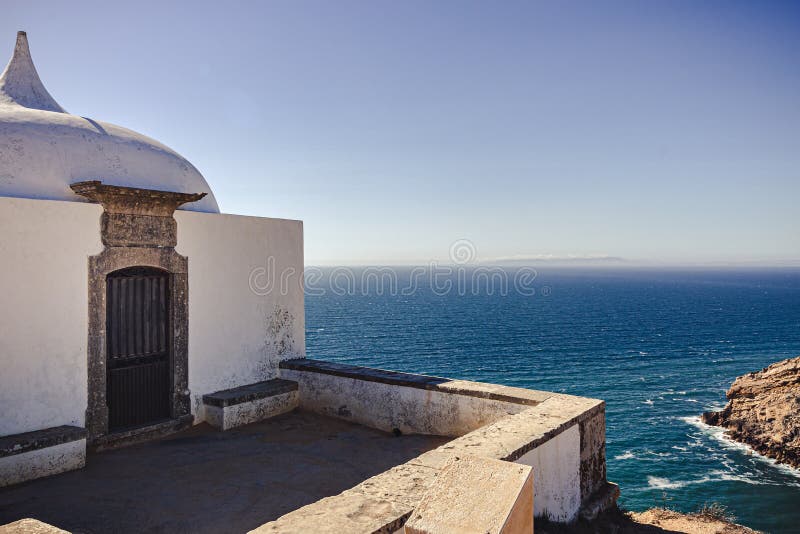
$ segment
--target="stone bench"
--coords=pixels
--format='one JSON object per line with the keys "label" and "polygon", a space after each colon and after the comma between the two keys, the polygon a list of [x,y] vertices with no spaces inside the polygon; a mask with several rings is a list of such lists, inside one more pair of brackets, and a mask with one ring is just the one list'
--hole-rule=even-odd
{"label": "stone bench", "polygon": [[0,437],[0,487],[5,486],[84,467],[86,455],[86,432],[84,428],[64,425],[35,431]]}
{"label": "stone bench", "polygon": [[204,395],[203,400],[205,407],[206,421],[213,426],[223,431],[240,426],[260,421],[292,410],[297,407],[299,400],[297,382],[281,379],[273,379]]}

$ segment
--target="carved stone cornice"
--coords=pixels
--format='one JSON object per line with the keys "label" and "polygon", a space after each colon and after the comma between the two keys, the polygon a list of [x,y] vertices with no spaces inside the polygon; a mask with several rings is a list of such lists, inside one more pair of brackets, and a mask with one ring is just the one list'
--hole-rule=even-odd
{"label": "carved stone cornice", "polygon": [[93,202],[100,203],[104,209],[101,221],[101,239],[106,246],[174,247],[177,243],[177,224],[173,216],[175,210],[183,204],[202,199],[207,193],[198,193],[194,194],[126,187],[104,184],[100,181],[86,181],[70,184],[71,190]]}
{"label": "carved stone cornice", "polygon": [[100,181],[89,181],[77,182],[70,185],[71,189],[76,193],[92,201],[102,204],[106,212],[113,213],[171,217],[176,209],[183,204],[197,201],[205,197],[208,193],[181,193],[166,191],[126,187],[104,184]]}

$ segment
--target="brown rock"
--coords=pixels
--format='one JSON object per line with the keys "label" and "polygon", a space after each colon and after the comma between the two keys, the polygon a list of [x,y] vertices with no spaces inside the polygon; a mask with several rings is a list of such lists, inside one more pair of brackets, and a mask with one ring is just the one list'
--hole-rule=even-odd
{"label": "brown rock", "polygon": [[726,395],[729,401],[725,408],[718,412],[708,412],[703,414],[702,418],[705,423],[726,428],[730,437],[751,447],[759,453],[800,469],[800,356],[772,364],[763,370],[738,377],[733,383]]}

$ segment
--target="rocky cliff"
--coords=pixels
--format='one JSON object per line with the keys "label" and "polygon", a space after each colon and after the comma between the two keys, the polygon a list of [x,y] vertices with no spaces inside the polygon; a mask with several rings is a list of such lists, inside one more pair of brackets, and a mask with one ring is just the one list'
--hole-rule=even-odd
{"label": "rocky cliff", "polygon": [[800,356],[772,364],[763,370],[738,377],[727,392],[728,403],[722,411],[703,413],[703,420],[708,424],[724,427],[732,438],[750,446],[759,453],[794,467],[800,468]]}

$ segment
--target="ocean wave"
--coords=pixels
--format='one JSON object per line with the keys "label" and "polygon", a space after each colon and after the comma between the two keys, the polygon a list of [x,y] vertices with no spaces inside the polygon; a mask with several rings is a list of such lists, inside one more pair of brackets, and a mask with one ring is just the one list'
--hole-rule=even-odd
{"label": "ocean wave", "polygon": [[[685,417],[678,417],[678,419],[700,430],[705,434],[719,443],[726,449],[744,453],[753,458],[776,469],[781,472],[795,477],[800,478],[800,470],[784,464],[779,463],[775,460],[759,453],[749,446],[732,439],[728,436],[724,428],[710,425],[708,425],[701,420],[699,416],[689,416]],[[800,486],[800,483],[790,485],[794,485]]]}
{"label": "ocean wave", "polygon": [[669,479],[664,477],[648,476],[647,478],[649,487],[655,489],[679,489],[684,487],[694,482],[690,481],[672,481]]}
{"label": "ocean wave", "polygon": [[624,460],[636,458],[636,456],[630,451],[626,451],[622,454],[618,455],[613,458],[616,460]]}
{"label": "ocean wave", "polygon": [[[711,471],[710,473],[699,478],[688,480],[672,480],[665,477],[647,476],[649,489],[680,489],[692,485],[721,482],[737,482],[761,486],[774,486],[785,485],[771,481],[767,481],[758,478],[757,474],[740,474],[721,471]],[[796,486],[800,487],[800,484],[788,484],[791,486]]]}

